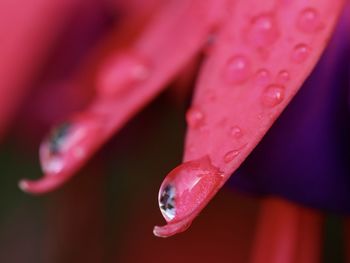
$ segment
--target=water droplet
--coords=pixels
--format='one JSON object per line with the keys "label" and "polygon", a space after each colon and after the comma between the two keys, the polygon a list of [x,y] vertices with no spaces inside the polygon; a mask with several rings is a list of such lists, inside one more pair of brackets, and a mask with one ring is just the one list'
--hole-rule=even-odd
{"label": "water droplet", "polygon": [[293,62],[297,63],[301,63],[305,61],[309,56],[311,52],[311,50],[309,46],[305,44],[299,44],[295,46],[292,52],[292,56],[291,57]]}
{"label": "water droplet", "polygon": [[233,126],[232,128],[231,126],[230,133],[230,134],[232,137],[237,139],[242,137],[243,135],[243,133],[240,127],[238,126]]}
{"label": "water droplet", "polygon": [[270,46],[278,39],[279,35],[279,31],[273,15],[271,14],[263,14],[252,18],[248,32],[248,40],[251,44],[257,48],[265,48]]}
{"label": "water droplet", "polygon": [[189,126],[189,127],[193,128],[197,128],[203,125],[204,123],[204,115],[202,111],[195,107],[193,107],[189,109],[186,114],[186,119]]}
{"label": "water droplet", "polygon": [[322,27],[320,17],[318,12],[315,8],[308,7],[301,11],[298,16],[297,20],[297,24],[296,24],[298,29],[306,33],[311,33],[319,30],[323,28]]}
{"label": "water droplet", "polygon": [[255,75],[255,84],[259,86],[265,86],[269,83],[270,83],[271,78],[270,73],[268,70],[264,69],[261,69],[257,71]]}
{"label": "water droplet", "polygon": [[88,118],[88,115],[81,115],[73,117],[69,122],[65,122],[52,130],[47,137],[41,144],[39,149],[40,161],[43,172],[51,175],[59,173],[66,167],[68,162],[73,162],[86,156],[87,149],[89,149],[95,142],[92,138],[100,134],[99,126],[95,122],[95,121]]}
{"label": "water droplet", "polygon": [[238,156],[240,152],[237,150],[234,150],[227,152],[224,157],[224,162],[227,163],[231,162],[232,161]]}
{"label": "water droplet", "polygon": [[229,59],[226,66],[225,73],[226,80],[231,83],[241,83],[245,81],[249,78],[250,74],[250,63],[246,57],[242,55],[236,55]]}
{"label": "water droplet", "polygon": [[51,155],[56,155],[60,153],[62,146],[64,143],[66,137],[69,133],[69,131],[71,128],[71,124],[67,122],[60,124],[59,126],[52,130],[47,141],[49,149]]}
{"label": "water droplet", "polygon": [[176,211],[175,208],[175,187],[170,184],[166,185],[162,191],[161,191],[159,199],[159,206],[163,214],[168,220],[172,220],[175,216]]}
{"label": "water droplet", "polygon": [[51,174],[55,174],[60,172],[63,168],[64,164],[61,155],[62,149],[64,146],[65,141],[69,133],[71,128],[71,123],[66,122],[56,127],[58,128],[53,129],[46,140],[44,140],[40,147],[40,157],[42,169],[45,173]]}
{"label": "water droplet", "polygon": [[284,87],[280,85],[272,84],[266,88],[263,94],[263,103],[265,106],[272,107],[276,106],[282,102],[284,98],[284,92],[285,88]]}
{"label": "water droplet", "polygon": [[145,62],[141,59],[134,55],[129,55],[123,54],[111,58],[104,66],[100,72],[97,85],[100,94],[104,96],[109,96],[118,94],[128,89],[132,85],[145,80],[149,77],[150,73],[149,67],[147,67]]}
{"label": "water droplet", "polygon": [[164,180],[160,189],[158,198],[160,209],[164,217],[168,221],[179,221],[193,213],[205,200],[207,198],[217,190],[222,180],[222,174],[216,167],[212,165],[208,156],[196,160],[187,162],[182,164],[170,172]]}
{"label": "water droplet", "polygon": [[290,79],[290,75],[288,71],[284,70],[283,70],[279,72],[277,76],[277,82],[280,84],[286,84]]}

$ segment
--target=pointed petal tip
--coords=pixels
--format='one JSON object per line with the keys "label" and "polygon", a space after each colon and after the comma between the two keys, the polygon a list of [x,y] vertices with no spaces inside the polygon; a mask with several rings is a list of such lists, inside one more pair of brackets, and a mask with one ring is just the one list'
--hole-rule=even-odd
{"label": "pointed petal tip", "polygon": [[24,192],[28,192],[28,183],[26,179],[23,179],[19,181],[18,184],[19,189],[23,191]]}
{"label": "pointed petal tip", "polygon": [[166,238],[185,231],[189,228],[193,220],[193,218],[188,218],[178,222],[170,223],[166,224],[168,225],[160,226],[155,226],[153,230],[153,234],[158,237]]}
{"label": "pointed petal tip", "polygon": [[37,195],[44,194],[52,191],[56,189],[60,186],[66,181],[64,177],[55,175],[56,176],[47,175],[37,180],[35,180],[23,179],[18,182],[18,186],[23,192],[32,194]]}

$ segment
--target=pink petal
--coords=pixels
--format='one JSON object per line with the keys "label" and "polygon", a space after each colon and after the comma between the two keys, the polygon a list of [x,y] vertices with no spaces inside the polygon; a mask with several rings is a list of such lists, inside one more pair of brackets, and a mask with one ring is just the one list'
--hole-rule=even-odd
{"label": "pink petal", "polygon": [[[203,175],[193,175],[193,171],[188,171],[186,176],[180,171],[176,171],[181,179],[179,184],[170,172],[173,183],[175,204],[182,204],[182,198],[198,201],[198,193],[190,190],[180,196],[176,196],[176,188],[182,188],[181,193],[185,192],[183,188],[188,182],[192,182],[194,176],[198,176],[198,188],[207,188],[205,197],[201,196],[194,209],[192,204],[188,207],[175,207],[175,217],[171,220],[167,219],[169,225],[176,221],[176,226],[155,227],[155,234],[165,237],[182,231],[181,222],[185,220],[186,226],[193,220],[255,147],[296,93],[317,62],[329,39],[343,5],[343,1],[318,0],[306,1],[301,0],[293,1],[268,1],[243,0],[233,1],[227,12],[225,26],[219,33],[216,46],[212,49],[211,54],[205,64],[201,73],[192,106],[187,115],[188,127],[184,157],[185,164],[208,156],[211,165],[222,173],[222,178],[218,177],[216,172],[212,174],[214,183],[201,186]],[[178,216],[177,211],[182,211]]]}
{"label": "pink petal", "polygon": [[[129,51],[119,50],[115,52],[115,60],[108,61],[106,66],[102,70],[97,87],[99,96],[86,111],[81,113],[78,120],[71,121],[72,130],[75,131],[80,129],[84,131],[83,136],[74,141],[59,157],[58,164],[54,162],[53,169],[47,169],[44,177],[37,181],[22,180],[19,186],[25,191],[38,194],[55,189],[71,177],[91,156],[97,150],[131,118],[165,88],[166,84],[190,61],[205,43],[209,33],[214,27],[223,13],[223,2],[211,0],[201,1],[203,0],[189,1],[183,0],[181,1],[173,1],[164,6],[163,10],[153,19],[144,32]],[[74,152],[78,149],[82,149],[78,155]],[[71,134],[67,134],[68,141]],[[49,163],[50,159],[44,158]]]}

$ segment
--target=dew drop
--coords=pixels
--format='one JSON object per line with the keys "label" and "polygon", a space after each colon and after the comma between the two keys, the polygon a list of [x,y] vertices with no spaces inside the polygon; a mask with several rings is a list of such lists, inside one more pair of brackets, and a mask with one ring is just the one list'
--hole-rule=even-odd
{"label": "dew drop", "polygon": [[165,186],[160,193],[159,202],[159,206],[163,214],[167,219],[172,220],[175,216],[176,212],[175,207],[175,187],[170,184],[169,184]]}
{"label": "dew drop", "polygon": [[307,33],[312,33],[321,29],[322,29],[322,27],[320,17],[318,12],[315,8],[308,7],[301,11],[298,16],[296,25],[299,30],[304,32]]}
{"label": "dew drop", "polygon": [[70,132],[71,128],[71,123],[65,122],[52,130],[47,139],[43,141],[40,147],[40,157],[41,165],[43,172],[50,174],[54,174],[58,173],[62,170],[64,165],[61,153],[65,143],[66,139]]}
{"label": "dew drop", "polygon": [[226,66],[225,73],[226,80],[230,83],[242,83],[248,79],[250,75],[250,63],[248,59],[245,56],[241,55],[236,55],[229,59]]}
{"label": "dew drop", "polygon": [[47,141],[49,149],[51,155],[55,155],[59,154],[64,143],[65,139],[69,133],[69,131],[71,128],[71,124],[67,122],[60,124],[59,126],[52,130]]}
{"label": "dew drop", "polygon": [[232,128],[231,126],[230,133],[230,134],[232,137],[237,139],[242,137],[243,135],[243,133],[240,127],[238,126],[233,126]]}
{"label": "dew drop", "polygon": [[278,39],[279,35],[279,31],[273,15],[271,14],[263,14],[252,18],[248,32],[248,40],[251,44],[257,48],[265,48],[270,46],[271,45]]}
{"label": "dew drop", "polygon": [[309,56],[311,52],[311,50],[309,46],[305,44],[299,44],[295,46],[292,52],[292,54],[291,58],[293,62],[297,63],[301,63],[305,61]]}
{"label": "dew drop", "polygon": [[285,88],[283,86],[279,85],[272,84],[266,88],[263,94],[263,103],[265,106],[272,107],[276,106],[282,102],[284,98],[284,92]]}
{"label": "dew drop", "polygon": [[194,128],[198,128],[204,124],[204,115],[202,111],[197,108],[193,107],[188,110],[186,114],[186,119],[189,126],[189,127]]}
{"label": "dew drop", "polygon": [[237,150],[234,150],[227,152],[224,157],[224,162],[227,163],[231,162],[232,161],[238,156],[240,152]]}
{"label": "dew drop", "polygon": [[261,69],[257,71],[255,75],[255,84],[259,86],[265,86],[269,83],[270,83],[271,78],[270,74],[271,75],[269,71],[265,69]]}
{"label": "dew drop", "polygon": [[279,72],[277,76],[277,82],[280,84],[286,84],[290,79],[290,75],[288,71],[284,70],[283,70]]}
{"label": "dew drop", "polygon": [[200,207],[201,205],[210,194],[214,193],[219,186],[222,180],[222,173],[211,163],[210,158],[207,156],[196,160],[186,162],[177,167],[168,174],[163,182],[158,195],[159,207],[164,217],[168,222],[181,220],[193,213],[196,209]]}
{"label": "dew drop", "polygon": [[111,58],[104,66],[100,72],[98,79],[97,86],[100,94],[104,96],[109,96],[118,94],[128,89],[132,85],[144,81],[149,77],[150,73],[150,69],[142,59],[134,55],[127,54],[123,54]]}

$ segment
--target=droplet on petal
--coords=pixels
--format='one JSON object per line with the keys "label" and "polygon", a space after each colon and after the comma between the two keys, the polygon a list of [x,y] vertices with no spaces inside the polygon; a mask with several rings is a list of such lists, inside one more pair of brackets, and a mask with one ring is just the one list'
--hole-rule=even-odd
{"label": "droplet on petal", "polygon": [[217,190],[217,186],[222,182],[222,173],[217,168],[212,165],[208,156],[196,160],[187,162],[180,165],[169,173],[163,182],[158,195],[160,209],[167,222],[177,222],[186,218],[192,214],[197,209],[202,207],[206,198],[212,193]]}
{"label": "droplet on petal", "polygon": [[53,175],[61,172],[67,166],[67,162],[72,163],[85,157],[86,151],[93,143],[93,139],[97,134],[97,127],[95,122],[88,119],[87,116],[78,118],[76,118],[59,125],[51,131],[47,138],[41,143],[39,151],[41,167],[44,173],[48,175]]}
{"label": "droplet on petal", "polygon": [[268,86],[263,93],[263,104],[268,107],[272,107],[276,106],[282,102],[284,98],[285,89],[284,86],[272,84],[273,85]]}
{"label": "droplet on petal", "polygon": [[232,128],[231,126],[230,133],[230,134],[232,137],[237,139],[242,137],[243,135],[243,133],[240,127],[238,126],[233,126]]}
{"label": "droplet on petal", "polygon": [[252,19],[249,26],[248,33],[248,40],[254,47],[259,48],[266,48],[270,46],[278,39],[279,35],[279,30],[273,14],[263,14],[252,18]]}
{"label": "droplet on petal", "polygon": [[113,96],[128,89],[132,85],[145,80],[149,77],[150,73],[150,69],[147,67],[145,62],[140,58],[134,55],[125,54],[123,55],[117,55],[108,61],[101,70],[98,78],[97,85],[99,92],[102,96]]}
{"label": "droplet on petal", "polygon": [[226,66],[225,73],[226,80],[230,83],[241,83],[245,81],[249,78],[250,74],[250,63],[248,59],[248,58],[242,55],[236,55],[229,59]]}
{"label": "droplet on petal", "polygon": [[255,84],[259,86],[266,86],[269,82],[270,84],[271,76],[270,72],[266,69],[261,69],[257,71],[255,75]]}
{"label": "droplet on petal", "polygon": [[72,127],[70,123],[65,122],[52,130],[47,139],[43,141],[40,147],[40,157],[42,169],[45,173],[51,174],[55,174],[60,172],[63,168],[64,164],[61,154],[65,146],[64,145],[67,137]]}
{"label": "droplet on petal", "polygon": [[169,184],[165,186],[163,190],[159,192],[160,196],[159,197],[159,206],[164,217],[168,220],[172,220],[175,216],[176,211],[175,208],[175,187],[170,184]]}
{"label": "droplet on petal", "polygon": [[313,8],[309,7],[301,11],[298,16],[296,25],[299,30],[304,32],[307,33],[312,33],[321,29],[322,29],[322,26],[319,14],[317,10]]}
{"label": "droplet on petal", "polygon": [[290,79],[290,75],[288,71],[284,70],[283,70],[279,72],[277,76],[277,82],[280,84],[286,84]]}
{"label": "droplet on petal", "polygon": [[239,155],[239,151],[237,150],[234,150],[227,152],[224,157],[224,162],[227,163],[231,162],[232,161]]}
{"label": "droplet on petal", "polygon": [[299,44],[295,46],[292,52],[291,58],[293,62],[297,63],[301,63],[305,61],[309,56],[311,52],[311,48],[308,45],[304,44]]}
{"label": "droplet on petal", "polygon": [[186,114],[186,119],[189,126],[189,127],[194,128],[198,128],[204,124],[204,115],[202,111],[195,107],[193,107],[189,109]]}

